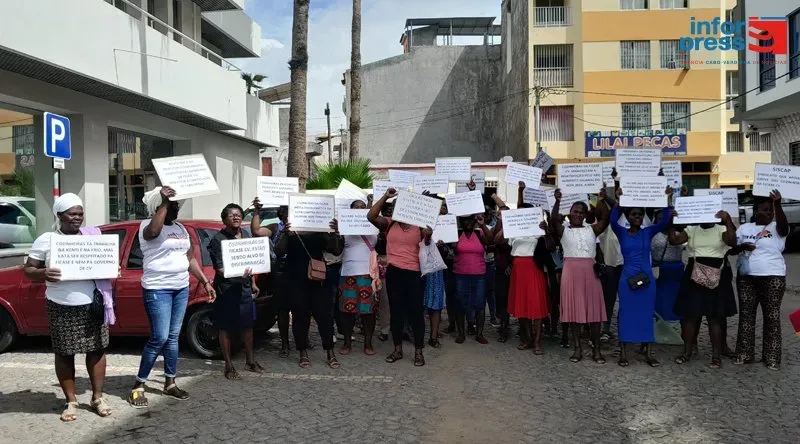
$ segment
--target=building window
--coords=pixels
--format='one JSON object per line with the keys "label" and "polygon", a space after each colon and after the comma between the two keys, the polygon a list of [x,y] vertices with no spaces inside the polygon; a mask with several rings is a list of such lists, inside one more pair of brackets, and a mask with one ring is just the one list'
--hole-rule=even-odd
{"label": "building window", "polygon": [[661,102],[661,113],[662,129],[684,129],[687,131],[691,131],[690,102]]}
{"label": "building window", "polygon": [[744,149],[743,134],[740,132],[727,132],[726,148],[726,152],[731,153],[743,153]]}
{"label": "building window", "polygon": [[660,0],[660,9],[684,9],[688,8],[688,0]]}
{"label": "building window", "polygon": [[573,86],[573,45],[569,44],[563,44],[559,45],[534,45],[534,84],[538,86],[554,87]]}
{"label": "building window", "polygon": [[540,108],[540,136],[542,141],[574,141],[574,115],[573,106],[547,106]]}
{"label": "building window", "polygon": [[644,10],[649,9],[649,0],[620,0],[620,9],[625,10]]}
{"label": "building window", "polygon": [[651,117],[651,103],[622,103],[622,130],[629,130],[651,128],[652,124]]}
{"label": "building window", "polygon": [[789,56],[790,72],[789,78],[795,78],[800,77],[800,9],[798,11],[789,16],[789,40],[790,52]]}
{"label": "building window", "polygon": [[679,40],[660,40],[660,65],[661,69],[688,69],[690,66],[690,51],[683,51],[680,49]]}
{"label": "building window", "polygon": [[771,141],[770,134],[760,134],[756,131],[757,132],[749,132],[747,136],[750,144],[750,152],[771,152]]}
{"label": "building window", "polygon": [[643,70],[650,69],[650,41],[621,41],[621,68],[624,70]]}
{"label": "building window", "polygon": [[[775,63],[775,54],[771,52],[767,52],[763,53],[759,53],[758,59],[759,61],[759,85],[760,91],[765,91],[775,87],[776,68]],[[764,47],[772,46],[774,39],[765,40],[759,40],[759,46]]]}
{"label": "building window", "polygon": [[726,9],[726,11],[725,18],[726,22],[734,22],[735,20],[733,12],[735,12],[731,9]]}
{"label": "building window", "polygon": [[[182,32],[182,11],[181,4],[180,0],[172,0],[173,8],[173,28],[179,32]],[[173,38],[177,43],[182,43],[182,38],[178,33],[173,33]]]}
{"label": "building window", "polygon": [[726,71],[726,109],[731,110],[735,108],[735,103],[737,103],[739,94],[739,80],[738,71]]}
{"label": "building window", "polygon": [[791,165],[796,166],[800,166],[800,141],[789,144],[791,145],[789,146],[790,150],[790,157]]}

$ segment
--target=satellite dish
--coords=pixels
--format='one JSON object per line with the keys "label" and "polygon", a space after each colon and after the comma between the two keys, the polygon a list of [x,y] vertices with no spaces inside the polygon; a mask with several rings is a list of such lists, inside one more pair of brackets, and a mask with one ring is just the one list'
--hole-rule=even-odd
{"label": "satellite dish", "polygon": [[500,159],[500,162],[509,163],[513,162],[513,157],[511,156],[505,156]]}

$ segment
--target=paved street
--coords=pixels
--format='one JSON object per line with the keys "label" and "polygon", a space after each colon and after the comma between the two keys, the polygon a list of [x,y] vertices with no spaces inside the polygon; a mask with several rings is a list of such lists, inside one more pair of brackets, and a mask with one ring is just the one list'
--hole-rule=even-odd
{"label": "paved street", "polygon": [[[0,355],[0,442],[69,442],[82,443],[107,442],[271,442],[625,442],[796,442],[800,429],[797,419],[800,394],[800,338],[795,336],[786,315],[800,306],[800,294],[793,290],[784,301],[784,363],[781,372],[771,372],[759,365],[737,367],[726,361],[721,371],[707,368],[709,349],[706,329],[700,336],[702,357],[680,367],[672,362],[680,348],[660,345],[656,350],[664,365],[652,370],[638,356],[627,369],[619,368],[612,359],[603,367],[587,358],[575,365],[568,361],[569,352],[548,341],[544,357],[516,350],[516,341],[500,345],[492,328],[489,346],[470,341],[460,346],[447,337],[441,350],[426,349],[427,367],[413,368],[411,345],[406,343],[406,359],[390,366],[382,361],[391,348],[386,342],[378,345],[379,356],[367,357],[360,353],[340,358],[344,366],[338,371],[327,369],[320,345],[311,352],[312,368],[301,371],[295,359],[279,359],[276,341],[261,341],[257,358],[270,372],[260,376],[243,373],[243,381],[223,380],[221,364],[186,356],[179,362],[180,383],[194,396],[185,403],[161,397],[157,391],[163,381],[159,373],[153,372],[150,410],[133,410],[123,401],[136,371],[143,340],[115,339],[109,365],[106,394],[114,410],[112,418],[99,418],[85,407],[74,424],[62,424],[57,417],[63,405],[45,338],[26,340],[11,353]],[[85,369],[79,369],[79,401],[88,405],[90,395]],[[729,326],[730,344],[735,340],[736,324]]]}

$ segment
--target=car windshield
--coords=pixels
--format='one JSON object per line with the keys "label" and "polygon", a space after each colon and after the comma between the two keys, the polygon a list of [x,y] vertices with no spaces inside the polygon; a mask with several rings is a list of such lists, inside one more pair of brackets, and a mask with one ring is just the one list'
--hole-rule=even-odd
{"label": "car windshield", "polygon": [[35,204],[35,200],[31,199],[32,200],[20,200],[19,203],[26,210],[31,214],[35,216],[36,212]]}
{"label": "car windshield", "polygon": [[[262,222],[272,219],[278,218],[278,207],[262,207],[260,214],[260,218]],[[245,213],[244,218],[244,222],[250,222],[253,217],[253,209],[248,209]]]}

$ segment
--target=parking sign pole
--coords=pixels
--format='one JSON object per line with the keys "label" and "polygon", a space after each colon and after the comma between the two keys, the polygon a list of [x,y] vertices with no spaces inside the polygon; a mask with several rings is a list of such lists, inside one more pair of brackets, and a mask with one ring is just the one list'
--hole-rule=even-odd
{"label": "parking sign pole", "polygon": [[53,159],[52,164],[53,162],[53,176],[54,184],[53,193],[53,197],[56,198],[60,197],[60,171],[55,164],[57,159]]}

